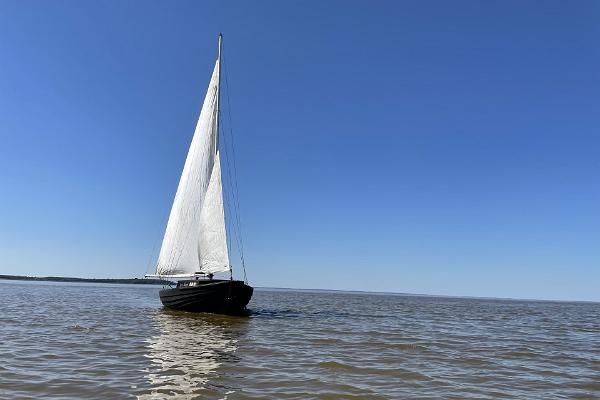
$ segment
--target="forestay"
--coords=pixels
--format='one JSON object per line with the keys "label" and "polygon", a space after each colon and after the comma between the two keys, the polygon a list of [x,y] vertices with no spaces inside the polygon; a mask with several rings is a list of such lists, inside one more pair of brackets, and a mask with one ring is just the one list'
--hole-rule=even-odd
{"label": "forestay", "polygon": [[197,272],[212,273],[228,271],[230,267],[227,246],[223,201],[220,160],[219,153],[217,148],[218,138],[219,68],[219,60],[217,60],[181,176],[167,225],[158,260],[156,274],[164,276],[175,275],[192,275]]}

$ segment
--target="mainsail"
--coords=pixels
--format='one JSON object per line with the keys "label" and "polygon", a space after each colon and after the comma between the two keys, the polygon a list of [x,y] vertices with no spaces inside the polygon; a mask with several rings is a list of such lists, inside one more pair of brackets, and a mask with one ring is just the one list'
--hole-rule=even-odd
{"label": "mainsail", "polygon": [[184,275],[192,275],[197,272],[212,273],[230,271],[224,214],[220,159],[218,148],[218,133],[220,54],[212,76],[186,160],[172,207],[157,263],[156,274],[161,276]]}

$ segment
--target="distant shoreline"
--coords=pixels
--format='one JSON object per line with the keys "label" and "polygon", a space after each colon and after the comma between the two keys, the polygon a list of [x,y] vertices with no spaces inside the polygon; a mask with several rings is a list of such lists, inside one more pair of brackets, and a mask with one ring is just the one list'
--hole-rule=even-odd
{"label": "distant shoreline", "polygon": [[133,278],[84,278],[62,277],[37,277],[29,276],[7,275],[0,275],[0,280],[10,280],[33,281],[71,282],[103,283],[118,284],[140,284],[163,285],[171,283],[165,280],[157,279]]}
{"label": "distant shoreline", "polygon": [[[283,290],[307,292],[351,293],[358,294],[387,295],[400,296],[433,297],[486,300],[497,301],[523,301],[544,302],[577,303],[591,303],[600,304],[600,301],[594,300],[580,300],[546,299],[516,298],[504,297],[464,296],[457,295],[392,292],[362,291],[356,290],[304,288],[267,287],[256,286],[256,289],[274,290],[275,291]],[[38,281],[84,283],[121,284],[138,284],[161,285],[167,285],[173,282],[157,279],[135,278],[84,278],[62,277],[42,277],[11,275],[0,275],[0,280]]]}

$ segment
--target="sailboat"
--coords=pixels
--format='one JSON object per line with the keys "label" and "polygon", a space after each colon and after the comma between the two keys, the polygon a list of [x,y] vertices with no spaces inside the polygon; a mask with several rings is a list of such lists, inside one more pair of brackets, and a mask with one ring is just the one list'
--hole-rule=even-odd
{"label": "sailboat", "polygon": [[[233,271],[229,259],[221,174],[220,144],[219,140],[222,34],[218,36],[218,55],[200,115],[187,156],[167,224],[156,266],[155,274],[148,274],[144,276],[176,282],[176,286],[163,289],[159,292],[160,300],[165,307],[178,310],[197,312],[209,312],[227,314],[237,314],[244,313],[253,293],[253,288],[244,281],[233,279]],[[214,279],[215,274],[229,272],[229,279]]]}

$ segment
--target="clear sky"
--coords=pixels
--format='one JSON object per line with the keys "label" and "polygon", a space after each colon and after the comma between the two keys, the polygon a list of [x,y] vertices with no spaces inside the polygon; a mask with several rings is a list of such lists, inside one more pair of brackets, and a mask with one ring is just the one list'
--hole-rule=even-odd
{"label": "clear sky", "polygon": [[591,1],[238,1],[37,1],[1,0],[0,11],[0,273],[92,277],[142,276],[154,261],[215,58],[217,33],[224,33],[244,243],[250,283],[256,286],[348,289],[438,294],[560,299],[600,300],[600,3]]}

